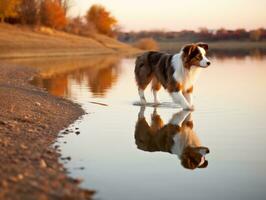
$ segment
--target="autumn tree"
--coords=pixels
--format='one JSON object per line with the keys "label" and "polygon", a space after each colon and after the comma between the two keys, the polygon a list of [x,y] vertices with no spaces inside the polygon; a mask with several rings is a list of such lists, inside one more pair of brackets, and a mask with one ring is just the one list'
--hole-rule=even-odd
{"label": "autumn tree", "polygon": [[253,41],[260,41],[261,40],[262,32],[263,32],[262,29],[258,29],[250,31],[250,39]]}
{"label": "autumn tree", "polygon": [[41,2],[40,11],[40,15],[41,23],[52,28],[57,29],[63,29],[66,25],[67,23],[66,14],[63,8],[58,0],[44,0]]}
{"label": "autumn tree", "polygon": [[17,7],[20,2],[20,0],[0,0],[0,22],[3,22],[5,18],[9,17],[13,17],[17,16]]}
{"label": "autumn tree", "polygon": [[116,18],[112,16],[110,12],[106,10],[104,6],[100,5],[93,5],[88,11],[86,15],[87,24],[88,23],[92,23],[95,27],[98,32],[103,34],[111,36],[114,29],[117,23],[117,22]]}
{"label": "autumn tree", "polygon": [[133,44],[134,47],[144,50],[158,50],[159,48],[159,46],[157,42],[152,38],[143,38],[139,40]]}
{"label": "autumn tree", "polygon": [[19,17],[22,23],[25,24],[36,24],[38,20],[38,14],[39,4],[39,0],[20,0],[21,2],[18,7],[18,11]]}

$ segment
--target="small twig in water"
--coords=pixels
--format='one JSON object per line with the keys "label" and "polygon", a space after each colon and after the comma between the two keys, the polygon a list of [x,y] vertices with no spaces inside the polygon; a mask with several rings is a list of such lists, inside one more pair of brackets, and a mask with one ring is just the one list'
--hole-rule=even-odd
{"label": "small twig in water", "polygon": [[90,101],[89,103],[95,104],[103,106],[109,106],[107,104],[96,102]]}

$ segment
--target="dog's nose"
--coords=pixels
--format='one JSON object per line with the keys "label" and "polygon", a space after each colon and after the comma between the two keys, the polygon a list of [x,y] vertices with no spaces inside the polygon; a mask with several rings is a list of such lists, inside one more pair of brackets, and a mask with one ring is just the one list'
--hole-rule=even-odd
{"label": "dog's nose", "polygon": [[207,63],[208,67],[211,63],[209,60]]}

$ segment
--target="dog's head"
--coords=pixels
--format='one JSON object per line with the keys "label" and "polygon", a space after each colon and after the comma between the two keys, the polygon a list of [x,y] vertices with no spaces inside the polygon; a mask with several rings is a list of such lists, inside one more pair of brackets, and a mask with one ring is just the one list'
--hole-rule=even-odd
{"label": "dog's head", "polygon": [[205,158],[205,155],[209,153],[209,149],[206,147],[191,147],[189,146],[184,149],[182,154],[181,157],[181,162],[182,166],[188,169],[192,169],[192,170],[196,168],[205,168],[208,166],[208,162]]}
{"label": "dog's head", "polygon": [[204,43],[198,43],[194,44],[189,44],[183,47],[182,50],[182,57],[184,64],[185,67],[190,69],[192,65],[193,66],[205,68],[208,67],[211,63],[209,59],[206,56],[206,55],[208,48],[208,44]]}

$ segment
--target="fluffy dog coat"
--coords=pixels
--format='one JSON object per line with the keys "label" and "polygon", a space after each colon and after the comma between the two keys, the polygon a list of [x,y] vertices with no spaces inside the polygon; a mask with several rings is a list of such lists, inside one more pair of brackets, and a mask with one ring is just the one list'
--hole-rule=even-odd
{"label": "fluffy dog coat", "polygon": [[178,54],[169,54],[158,52],[153,51],[147,52],[140,56],[136,58],[135,69],[135,76],[138,88],[141,104],[145,104],[146,100],[144,95],[144,91],[148,84],[152,81],[152,88],[154,96],[154,103],[157,104],[159,103],[157,97],[157,91],[161,88],[161,84],[165,89],[167,89],[173,99],[174,102],[180,104],[183,109],[194,110],[192,99],[193,86],[201,68],[205,68],[210,65],[210,61],[206,56],[206,52],[208,49],[208,45],[204,43],[198,43],[196,44],[191,44],[184,46]]}

